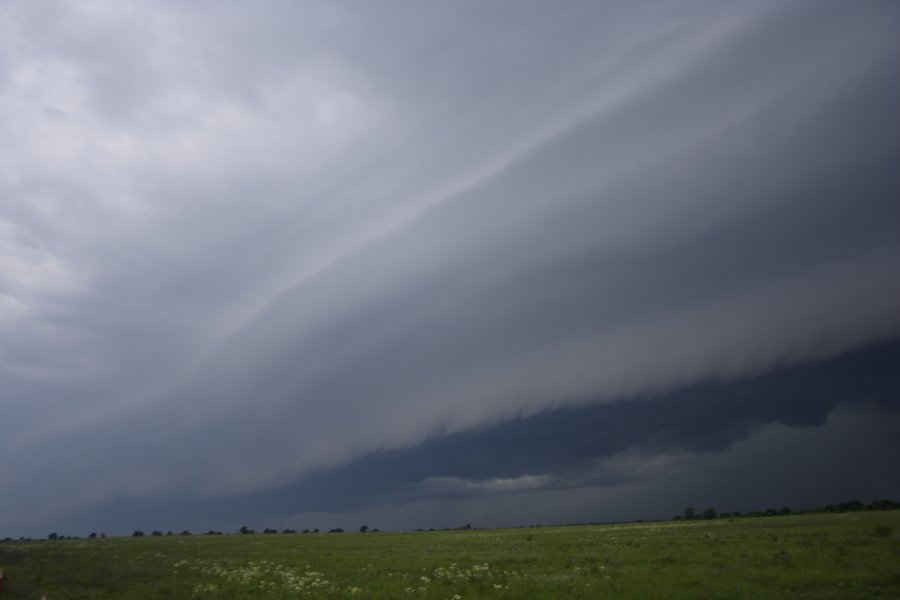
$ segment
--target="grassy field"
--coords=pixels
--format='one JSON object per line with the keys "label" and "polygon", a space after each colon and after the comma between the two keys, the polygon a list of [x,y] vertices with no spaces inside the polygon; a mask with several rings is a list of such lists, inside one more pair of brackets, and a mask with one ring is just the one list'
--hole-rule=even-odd
{"label": "grassy field", "polygon": [[404,533],[185,536],[0,543],[0,566],[6,571],[2,599],[55,599],[234,598],[643,598],[900,598],[900,510],[836,514],[568,527]]}

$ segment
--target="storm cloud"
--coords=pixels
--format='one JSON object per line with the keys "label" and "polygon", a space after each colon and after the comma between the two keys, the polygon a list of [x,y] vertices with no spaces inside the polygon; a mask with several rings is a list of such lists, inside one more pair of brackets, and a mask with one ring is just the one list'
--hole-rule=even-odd
{"label": "storm cloud", "polygon": [[[298,510],[363,510],[368,502],[421,502],[518,493],[546,494],[639,477],[663,481],[676,467],[649,468],[673,452],[724,456],[766,434],[789,440],[799,425],[841,433],[884,406],[846,413],[873,376],[863,368],[842,383],[840,402],[820,384],[805,382],[797,394],[785,393],[784,372],[900,336],[900,170],[900,8],[895,2],[687,2],[592,2],[203,4],[133,2],[5,3],[0,10],[0,376],[0,482],[0,533],[69,522],[108,504],[169,506],[172,520],[189,518],[175,506],[264,506],[289,515],[291,492],[347,469],[375,473],[384,455],[404,454],[404,477],[372,477],[369,487],[322,486],[319,499]],[[465,436],[477,436],[483,471],[446,450]],[[733,400],[733,382],[757,381],[746,403]],[[587,448],[565,457],[556,441],[573,435]],[[694,419],[688,390],[702,390],[703,419]],[[890,377],[877,398],[896,397],[897,381]],[[407,471],[418,455],[429,467]]]}
{"label": "storm cloud", "polygon": [[[340,467],[321,470],[297,482],[271,490],[198,501],[147,502],[140,499],[117,498],[84,517],[85,525],[122,518],[122,529],[138,520],[161,525],[174,513],[182,517],[179,526],[205,529],[252,518],[264,526],[284,527],[286,522],[301,528],[348,526],[348,519],[413,528],[426,526],[492,525],[502,515],[506,525],[619,519],[667,518],[687,504],[707,503],[723,510],[755,510],[774,505],[810,506],[833,502],[847,494],[872,498],[891,497],[900,493],[900,483],[894,475],[893,450],[900,444],[899,343],[895,341],[867,347],[823,361],[776,369],[754,377],[698,384],[660,394],[555,410],[431,439],[414,447],[371,453]],[[560,507],[528,506],[530,498],[557,499]],[[625,493],[629,502],[609,501]],[[693,481],[679,490],[679,478]],[[582,506],[575,513],[566,510],[566,505]]]}

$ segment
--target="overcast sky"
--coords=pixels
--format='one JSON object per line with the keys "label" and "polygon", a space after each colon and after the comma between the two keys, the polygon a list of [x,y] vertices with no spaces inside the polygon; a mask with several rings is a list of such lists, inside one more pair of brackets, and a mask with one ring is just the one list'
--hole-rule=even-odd
{"label": "overcast sky", "polygon": [[0,3],[0,536],[238,526],[436,527],[669,517],[691,503],[738,509],[900,496],[900,476],[890,459],[900,453],[900,3],[890,0],[382,2],[12,1]]}

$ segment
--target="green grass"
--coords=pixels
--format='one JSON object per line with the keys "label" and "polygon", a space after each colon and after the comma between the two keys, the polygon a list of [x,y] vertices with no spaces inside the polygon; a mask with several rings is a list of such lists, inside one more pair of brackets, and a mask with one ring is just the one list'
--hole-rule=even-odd
{"label": "green grass", "polygon": [[44,593],[49,599],[244,598],[664,598],[900,598],[900,511],[854,513],[591,526],[441,532],[293,535],[186,536],[0,543],[0,565],[6,572],[2,600],[37,599]]}

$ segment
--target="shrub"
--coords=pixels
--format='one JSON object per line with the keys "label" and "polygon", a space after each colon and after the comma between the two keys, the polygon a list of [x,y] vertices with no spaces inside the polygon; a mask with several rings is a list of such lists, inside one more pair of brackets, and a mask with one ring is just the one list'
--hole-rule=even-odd
{"label": "shrub", "polygon": [[886,538],[891,536],[894,530],[893,526],[885,525],[880,525],[873,528],[872,533],[877,537],[884,537]]}

